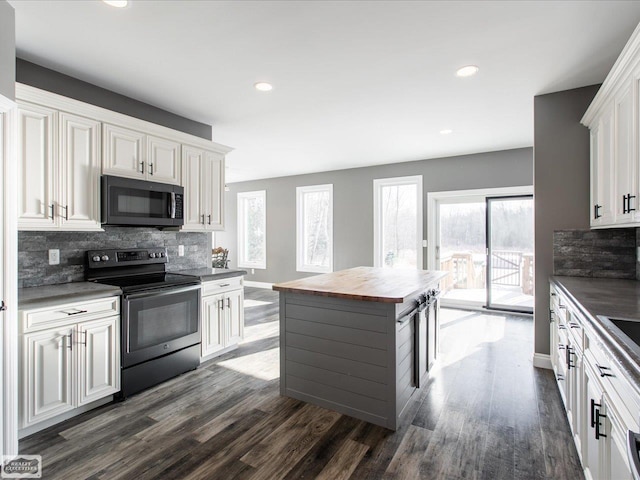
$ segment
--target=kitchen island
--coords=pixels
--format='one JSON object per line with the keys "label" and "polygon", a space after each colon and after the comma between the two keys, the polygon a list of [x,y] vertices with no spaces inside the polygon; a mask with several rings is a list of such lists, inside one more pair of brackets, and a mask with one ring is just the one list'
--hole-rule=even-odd
{"label": "kitchen island", "polygon": [[341,271],[273,285],[273,289],[280,292],[280,390],[281,394],[340,412],[396,431],[409,400],[424,381],[437,352],[438,324],[437,313],[438,305],[436,292],[440,281],[448,272],[357,267]]}

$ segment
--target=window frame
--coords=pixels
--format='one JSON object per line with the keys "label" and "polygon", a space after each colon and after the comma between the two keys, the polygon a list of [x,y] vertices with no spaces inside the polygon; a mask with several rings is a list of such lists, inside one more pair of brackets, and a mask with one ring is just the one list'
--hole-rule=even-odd
{"label": "window frame", "polygon": [[[319,273],[328,273],[333,272],[334,235],[333,222],[333,184],[324,184],[322,185],[300,186],[296,188],[296,271],[300,272]],[[305,233],[304,228],[305,224],[304,220],[304,197],[306,193],[329,192],[329,209],[327,221],[328,225],[328,233],[329,243],[328,247],[329,253],[329,265],[326,267],[305,264],[304,251],[305,240],[304,237]]]}
{"label": "window frame", "polygon": [[[260,191],[242,192],[237,192],[237,232],[238,260],[237,264],[239,268],[267,269],[267,213],[266,190],[258,190]],[[251,199],[263,199],[264,211],[263,216],[264,220],[265,232],[263,245],[264,257],[261,262],[250,262],[245,259],[245,246],[246,242],[245,221],[245,201]]]}
{"label": "window frame", "polygon": [[377,179],[373,179],[374,209],[374,240],[373,263],[374,267],[386,268],[382,257],[381,250],[383,244],[382,237],[382,205],[380,193],[383,187],[391,186],[416,185],[417,189],[416,222],[417,242],[416,249],[417,247],[416,269],[424,269],[424,257],[423,253],[424,243],[423,218],[423,175],[416,175],[414,176],[408,176]]}

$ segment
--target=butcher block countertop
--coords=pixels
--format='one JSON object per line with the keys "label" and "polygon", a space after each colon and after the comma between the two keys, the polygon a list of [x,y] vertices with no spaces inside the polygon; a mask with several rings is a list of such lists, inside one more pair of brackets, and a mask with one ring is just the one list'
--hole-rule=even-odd
{"label": "butcher block countertop", "polygon": [[393,269],[370,267],[357,267],[349,269],[273,285],[273,290],[282,292],[306,294],[319,296],[385,303],[402,303],[425,290],[425,288],[436,283],[448,275],[448,272],[433,270]]}

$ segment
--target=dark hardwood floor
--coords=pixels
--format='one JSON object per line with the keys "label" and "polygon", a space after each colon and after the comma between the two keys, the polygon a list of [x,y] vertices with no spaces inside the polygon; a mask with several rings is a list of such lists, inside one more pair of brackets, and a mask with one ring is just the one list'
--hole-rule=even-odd
{"label": "dark hardwood floor", "polygon": [[395,432],[278,395],[278,309],[276,292],[246,288],[246,339],[238,350],[202,365],[199,369],[116,404],[110,404],[21,440],[20,453],[42,455],[44,479],[315,479],[579,479],[583,477],[552,372],[532,367],[533,320],[524,317],[493,315],[442,309],[442,351],[440,360],[427,385],[415,398],[401,428]]}

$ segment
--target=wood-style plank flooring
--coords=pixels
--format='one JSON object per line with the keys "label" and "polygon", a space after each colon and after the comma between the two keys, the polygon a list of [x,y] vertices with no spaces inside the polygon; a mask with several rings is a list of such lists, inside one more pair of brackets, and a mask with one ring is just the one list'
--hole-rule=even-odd
{"label": "wood-style plank flooring", "polygon": [[583,477],[552,372],[531,367],[533,322],[527,317],[492,315],[442,309],[442,356],[426,387],[414,398],[401,428],[396,433],[322,408],[278,396],[278,308],[276,292],[246,288],[246,339],[237,351],[203,364],[200,368],[128,399],[122,403],[110,404],[21,440],[20,453],[42,455],[44,479],[269,479],[551,479],[579,479]]}

